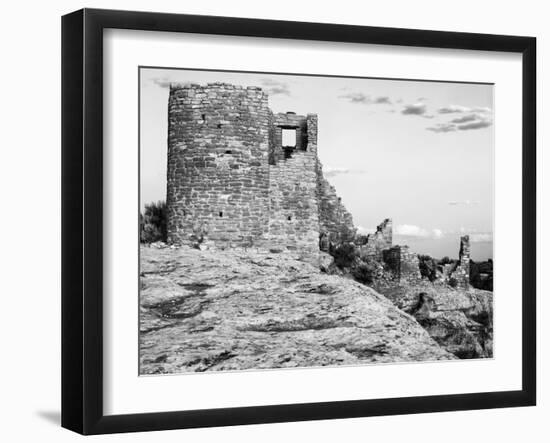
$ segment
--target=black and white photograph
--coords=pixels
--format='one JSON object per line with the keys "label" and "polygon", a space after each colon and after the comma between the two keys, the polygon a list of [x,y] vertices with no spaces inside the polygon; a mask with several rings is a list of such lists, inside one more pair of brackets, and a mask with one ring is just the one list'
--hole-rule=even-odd
{"label": "black and white photograph", "polygon": [[139,260],[139,374],[146,375],[438,361],[447,364],[463,359],[493,359],[494,85],[486,83],[440,82],[417,79],[363,78],[199,70],[159,67],[139,67],[139,151],[140,155]]}
{"label": "black and white photograph", "polygon": [[549,281],[543,271],[550,267],[550,155],[542,155],[550,114],[550,87],[541,87],[550,74],[550,30],[544,2],[529,0],[511,3],[464,0],[453,8],[435,0],[376,2],[252,1],[248,0],[187,2],[131,0],[31,2],[7,2],[3,8],[2,131],[2,312],[1,441],[72,443],[93,435],[93,442],[328,443],[358,439],[385,443],[546,442],[550,412],[550,383],[543,382],[550,365]]}

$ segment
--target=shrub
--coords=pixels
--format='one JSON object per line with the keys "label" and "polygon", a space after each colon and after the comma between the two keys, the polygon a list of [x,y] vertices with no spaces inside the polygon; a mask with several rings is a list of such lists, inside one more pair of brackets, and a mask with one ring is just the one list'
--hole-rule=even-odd
{"label": "shrub", "polygon": [[354,245],[350,243],[344,243],[330,249],[330,254],[334,257],[335,265],[341,269],[350,268],[354,264],[358,256],[357,251]]}
{"label": "shrub", "polygon": [[359,282],[365,284],[371,284],[376,276],[377,268],[374,262],[367,261],[367,262],[363,261],[353,268],[352,273],[353,277]]}
{"label": "shrub", "polygon": [[446,256],[439,260],[439,264],[442,265],[448,264],[452,263],[452,260],[447,256]]}
{"label": "shrub", "polygon": [[151,243],[160,241],[165,242],[167,241],[167,235],[166,204],[162,201],[157,202],[153,202],[145,205],[144,215],[140,213],[140,243]]}
{"label": "shrub", "polygon": [[436,278],[437,268],[437,264],[435,260],[431,257],[427,255],[418,255],[419,261],[419,265],[421,276],[427,278],[433,282]]}
{"label": "shrub", "polygon": [[479,280],[480,275],[480,267],[477,263],[472,260],[471,259],[469,265],[470,283],[472,283],[472,284],[478,280]]}
{"label": "shrub", "polygon": [[470,260],[470,284],[474,287],[478,289],[493,291],[493,263],[491,259],[487,261],[481,262],[475,262],[472,260]]}

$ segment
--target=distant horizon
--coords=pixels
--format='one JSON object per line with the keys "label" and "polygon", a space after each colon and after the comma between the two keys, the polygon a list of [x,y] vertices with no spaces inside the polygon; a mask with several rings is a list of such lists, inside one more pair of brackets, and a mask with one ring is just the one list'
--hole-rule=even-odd
{"label": "distant horizon", "polygon": [[404,80],[341,78],[291,75],[149,68],[140,68],[140,83],[140,211],[148,203],[166,200],[167,112],[169,83],[200,83],[223,82],[246,86],[258,86],[268,93],[270,108],[275,112],[316,113],[319,119],[318,153],[325,176],[336,189],[344,204],[351,213],[359,233],[370,234],[385,217],[393,220],[394,244],[407,245],[416,253],[429,255],[435,258],[458,258],[461,235],[469,234],[471,239],[471,256],[474,261],[493,259],[494,152],[493,117],[493,85]]}

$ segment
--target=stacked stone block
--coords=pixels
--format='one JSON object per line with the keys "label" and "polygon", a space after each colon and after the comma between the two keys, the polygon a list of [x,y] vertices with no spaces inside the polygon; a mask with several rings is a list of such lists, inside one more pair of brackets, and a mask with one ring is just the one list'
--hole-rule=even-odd
{"label": "stacked stone block", "polygon": [[321,238],[320,239],[320,245],[321,249],[327,251],[332,243],[334,245],[354,241],[356,233],[356,229],[354,226],[352,216],[342,203],[341,198],[337,195],[336,190],[323,176],[321,163],[317,162],[317,188],[319,205],[320,225]]}
{"label": "stacked stone block", "polygon": [[[268,231],[266,236],[267,242],[287,250],[297,250],[315,252],[319,250],[319,209],[317,197],[317,173],[316,169],[317,159],[317,115],[302,116],[291,113],[271,115],[271,122],[269,156],[269,220]],[[282,142],[282,129],[291,129],[296,130],[296,147],[291,151],[283,149]]]}
{"label": "stacked stone block", "polygon": [[402,281],[413,281],[421,279],[418,256],[416,253],[411,252],[408,246],[403,246],[397,245],[383,251],[383,259],[388,270],[394,275],[395,279]]}
{"label": "stacked stone block", "polygon": [[168,242],[182,244],[211,243],[224,247],[251,244],[266,233],[269,208],[269,187],[268,142],[269,120],[268,97],[260,88],[252,87],[245,88],[221,83],[214,83],[202,86],[196,84],[171,87],[169,99],[167,191],[168,229]]}
{"label": "stacked stone block", "polygon": [[392,233],[392,219],[385,219],[382,223],[377,226],[376,232],[367,236],[364,244],[359,247],[361,256],[379,261],[383,261],[383,251],[392,247],[393,236]]}
{"label": "stacked stone block", "polygon": [[455,283],[457,288],[465,289],[469,289],[470,267],[470,243],[469,236],[467,235],[461,237],[460,242],[459,260],[457,265],[455,269],[451,274],[451,278]]}

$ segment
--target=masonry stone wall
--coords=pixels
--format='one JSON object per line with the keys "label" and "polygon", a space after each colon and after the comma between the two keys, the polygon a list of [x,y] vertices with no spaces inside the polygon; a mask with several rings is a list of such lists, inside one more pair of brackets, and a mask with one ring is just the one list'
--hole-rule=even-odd
{"label": "masonry stone wall", "polygon": [[319,161],[317,164],[317,189],[319,205],[320,223],[320,230],[321,234],[320,243],[321,250],[328,251],[330,244],[336,244],[355,241],[356,229],[353,223],[353,219],[351,213],[346,209],[337,193],[335,188],[324,177],[322,171],[322,166]]}
{"label": "masonry stone wall", "polygon": [[383,261],[383,251],[392,247],[393,236],[392,231],[392,219],[385,219],[382,223],[377,226],[376,232],[366,236],[365,241],[359,248],[361,256],[379,261]]}
{"label": "masonry stone wall", "polygon": [[456,267],[452,273],[451,278],[456,284],[457,288],[465,289],[469,288],[470,270],[470,243],[469,236],[467,235],[460,238],[460,243],[459,260]]}
{"label": "masonry stone wall", "polygon": [[412,281],[421,279],[418,256],[416,253],[411,252],[408,246],[403,246],[397,245],[383,251],[383,259],[388,270],[393,273],[394,277],[399,280],[407,280]]}
{"label": "masonry stone wall", "polygon": [[[238,86],[222,83],[171,85],[168,107],[167,227],[169,243],[194,245],[201,244],[219,247],[254,247],[289,250],[319,251],[320,234],[323,230],[335,238],[352,240],[355,230],[350,214],[343,206],[334,189],[323,177],[317,154],[317,114],[302,116],[291,112],[275,114],[268,108],[268,97],[260,88]],[[282,130],[296,131],[296,144],[291,147],[283,146]]]}
{"label": "masonry stone wall", "polygon": [[[271,122],[269,152],[269,223],[266,237],[267,242],[287,250],[298,250],[319,251],[319,209],[317,197],[317,116],[312,114],[306,116],[302,116],[291,113],[271,115]],[[284,149],[282,142],[282,129],[289,129],[296,130],[296,145],[294,149]]]}
{"label": "masonry stone wall", "polygon": [[196,84],[171,87],[169,99],[167,191],[168,231],[168,242],[175,243],[211,242],[223,246],[247,245],[266,233],[269,199],[268,138],[269,122],[268,96],[259,88],[253,87],[246,88],[220,83],[214,83],[202,86]]}

